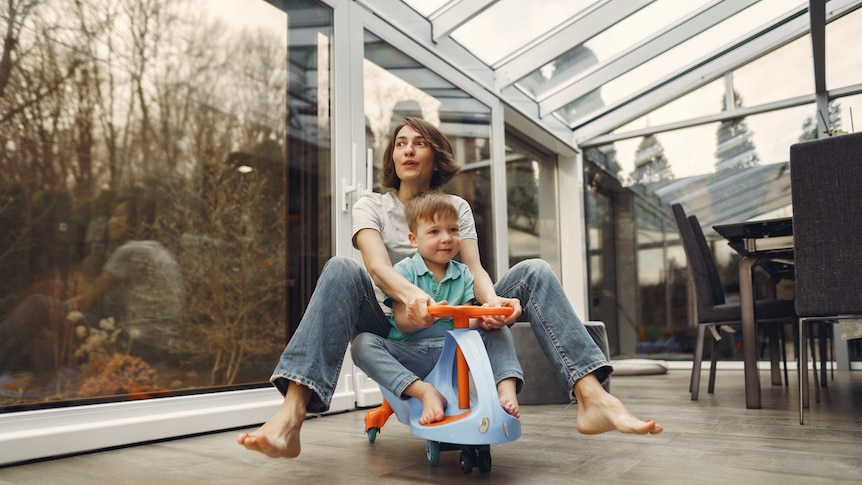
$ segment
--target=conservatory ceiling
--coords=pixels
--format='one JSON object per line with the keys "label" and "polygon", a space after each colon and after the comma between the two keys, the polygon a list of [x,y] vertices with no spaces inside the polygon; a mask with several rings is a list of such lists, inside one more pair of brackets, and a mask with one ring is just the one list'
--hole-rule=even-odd
{"label": "conservatory ceiling", "polygon": [[[540,0],[528,2],[521,0],[354,0],[361,5],[441,57],[500,98],[508,105],[567,142],[585,147],[609,140],[608,133],[695,89],[722,77],[728,72],[813,31],[813,64],[800,69],[814,77],[818,95],[825,98],[823,59],[823,25],[862,6],[862,0]],[[410,82],[421,88],[423,77],[432,80],[440,77],[430,72],[423,74],[410,65]],[[799,104],[814,102],[815,94],[790,101]],[[396,73],[401,66],[393,64],[380,66]]]}

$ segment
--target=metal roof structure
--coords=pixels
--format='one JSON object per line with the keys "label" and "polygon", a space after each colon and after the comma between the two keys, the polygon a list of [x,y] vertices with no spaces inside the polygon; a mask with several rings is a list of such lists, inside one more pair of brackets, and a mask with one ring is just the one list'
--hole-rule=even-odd
{"label": "metal roof structure", "polygon": [[[687,93],[723,77],[728,72],[811,32],[812,63],[800,68],[800,75],[813,77],[816,93],[783,101],[780,108],[815,102],[826,112],[825,52],[825,24],[862,7],[861,0],[539,0],[531,3],[520,0],[354,0],[435,53],[544,128],[574,146],[595,145],[615,139],[612,131]],[[416,64],[409,78],[420,87],[440,77]],[[773,105],[745,108],[745,115],[777,108]],[[385,68],[398,71],[397,59],[393,65],[381,64]],[[445,83],[432,87],[440,95]]]}

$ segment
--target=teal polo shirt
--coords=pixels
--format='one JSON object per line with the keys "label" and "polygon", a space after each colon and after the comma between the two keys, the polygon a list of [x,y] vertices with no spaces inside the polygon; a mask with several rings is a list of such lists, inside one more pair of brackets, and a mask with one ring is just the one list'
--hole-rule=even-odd
{"label": "teal polo shirt", "polygon": [[[451,305],[459,305],[467,303],[474,298],[473,289],[473,277],[466,265],[453,260],[449,262],[443,279],[438,283],[424,261],[417,251],[412,257],[404,258],[393,267],[408,280],[431,296],[435,302],[446,301]],[[446,331],[455,328],[452,317],[440,318],[430,327],[408,334],[403,333],[396,327],[394,313],[390,320],[392,327],[387,338],[401,341],[445,337]],[[384,303],[392,308],[392,299],[387,297]]]}

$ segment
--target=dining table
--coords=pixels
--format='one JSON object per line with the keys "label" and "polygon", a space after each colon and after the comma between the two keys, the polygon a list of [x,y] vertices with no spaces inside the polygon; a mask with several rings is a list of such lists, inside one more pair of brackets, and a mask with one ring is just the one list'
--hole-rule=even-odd
{"label": "dining table", "polygon": [[[738,266],[739,276],[739,296],[740,300],[746,407],[752,409],[761,409],[760,377],[757,366],[758,353],[756,333],[755,297],[753,279],[753,267],[760,265],[770,274],[773,280],[793,278],[793,240],[792,217],[779,218],[714,225],[713,229],[727,241],[729,246],[742,256]],[[777,364],[778,352],[772,351],[772,381],[780,384],[781,380]]]}

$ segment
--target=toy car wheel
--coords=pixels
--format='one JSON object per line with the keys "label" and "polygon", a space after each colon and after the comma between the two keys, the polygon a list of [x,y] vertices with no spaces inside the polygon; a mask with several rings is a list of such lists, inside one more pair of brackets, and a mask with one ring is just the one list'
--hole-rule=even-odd
{"label": "toy car wheel", "polygon": [[426,443],[426,453],[429,464],[433,467],[439,466],[440,454],[440,446],[439,442],[428,440]]}
{"label": "toy car wheel", "polygon": [[492,462],[491,455],[489,450],[480,450],[478,454],[478,466],[480,473],[485,474],[490,472],[492,466]]}
{"label": "toy car wheel", "polygon": [[462,473],[466,475],[471,473],[473,465],[472,462],[472,458],[469,453],[465,451],[461,451],[460,456],[460,466]]}
{"label": "toy car wheel", "polygon": [[367,429],[367,433],[368,439],[370,443],[374,443],[376,439],[379,429],[375,427]]}

